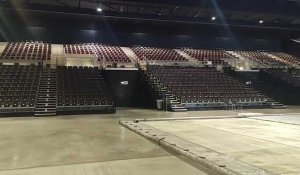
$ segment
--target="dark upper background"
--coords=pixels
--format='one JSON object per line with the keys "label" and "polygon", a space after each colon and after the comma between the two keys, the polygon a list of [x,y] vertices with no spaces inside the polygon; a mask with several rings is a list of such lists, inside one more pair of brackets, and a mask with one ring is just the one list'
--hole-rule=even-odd
{"label": "dark upper background", "polygon": [[[0,0],[0,40],[5,41],[40,40],[56,43],[91,42],[97,42],[126,45],[140,45],[170,47],[179,47],[186,46],[206,48],[226,48],[282,50],[286,40],[300,38],[300,0],[159,0],[55,0]],[[104,10],[100,14],[96,10],[97,6]],[[215,21],[210,20],[212,16],[216,17]],[[265,23],[259,24],[260,19]]]}

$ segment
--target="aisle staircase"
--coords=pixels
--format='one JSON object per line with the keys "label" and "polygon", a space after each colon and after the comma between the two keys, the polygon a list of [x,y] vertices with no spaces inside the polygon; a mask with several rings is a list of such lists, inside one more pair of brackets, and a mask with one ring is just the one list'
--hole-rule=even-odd
{"label": "aisle staircase", "polygon": [[57,74],[55,69],[45,68],[44,67],[41,77],[39,86],[38,95],[36,102],[35,112],[35,116],[52,116],[56,115],[57,97]]}
{"label": "aisle staircase", "polygon": [[175,112],[183,112],[188,110],[181,104],[180,99],[177,99],[173,94],[172,96],[172,92],[168,90],[168,88],[159,81],[155,76],[150,73],[152,72],[144,71],[144,75],[149,87],[150,85],[155,94],[157,94],[157,98],[161,99],[167,102],[167,110],[169,110]]}
{"label": "aisle staircase", "polygon": [[183,50],[179,49],[174,49],[175,53],[176,52],[188,60],[192,65],[197,66],[201,66],[201,62],[200,62],[196,59],[184,52]]}

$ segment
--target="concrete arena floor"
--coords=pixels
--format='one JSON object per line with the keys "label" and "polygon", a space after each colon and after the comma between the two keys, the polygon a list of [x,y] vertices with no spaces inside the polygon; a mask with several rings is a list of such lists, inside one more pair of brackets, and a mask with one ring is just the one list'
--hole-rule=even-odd
{"label": "concrete arena floor", "polygon": [[157,145],[126,129],[118,124],[118,120],[130,120],[138,118],[165,118],[211,116],[233,116],[243,112],[280,113],[289,113],[300,112],[300,108],[294,107],[287,109],[248,110],[242,111],[213,111],[193,112],[175,113],[150,110],[120,108],[116,114],[93,115],[81,115],[61,116],[41,118],[29,117],[7,118],[0,118],[0,175],[5,174],[13,175],[18,174],[26,175],[29,174],[87,174],[124,175],[129,174],[133,175],[150,174],[162,175],[191,174],[212,174],[181,158],[168,152]]}

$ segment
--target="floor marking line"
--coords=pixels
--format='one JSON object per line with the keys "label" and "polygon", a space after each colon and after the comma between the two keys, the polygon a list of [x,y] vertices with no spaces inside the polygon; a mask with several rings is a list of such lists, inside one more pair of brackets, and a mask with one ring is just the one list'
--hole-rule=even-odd
{"label": "floor marking line", "polygon": [[120,161],[132,160],[147,159],[155,158],[170,157],[177,157],[173,155],[168,155],[164,156],[160,156],[146,157],[136,158],[120,159],[113,160],[101,161],[92,161],[88,162],[90,161],[79,163],[73,163],[67,164],[69,163],[57,165],[43,165],[37,166],[27,167],[12,169],[0,169],[0,172],[9,171],[14,171],[30,169],[41,168],[59,167],[67,166],[78,165],[90,164],[99,163],[111,162]]}

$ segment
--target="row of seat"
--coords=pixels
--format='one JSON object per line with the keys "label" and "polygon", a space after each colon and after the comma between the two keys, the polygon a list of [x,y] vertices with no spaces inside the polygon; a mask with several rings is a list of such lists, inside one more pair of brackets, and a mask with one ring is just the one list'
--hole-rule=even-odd
{"label": "row of seat", "polygon": [[[30,60],[34,61],[49,60],[51,59],[51,44],[42,42],[9,42],[0,56],[0,59],[19,60]],[[132,62],[131,61],[119,46],[111,46],[102,44],[90,43],[83,43],[81,44],[67,44],[63,45],[65,54],[74,54],[93,55],[97,56],[100,61],[104,60],[108,62],[117,63],[119,62],[126,63]],[[300,59],[294,56],[281,52],[269,52],[269,54],[273,55],[279,59],[277,59],[271,56],[265,54],[259,51],[234,51],[237,53],[249,59],[264,65],[271,66],[285,66],[288,64],[300,65]],[[150,47],[132,47],[132,49],[137,56],[139,60],[175,62],[187,62],[188,60],[173,49]],[[226,59],[235,59],[235,56],[228,53],[223,50],[217,50],[182,48],[181,50],[201,62],[207,64],[227,66]]]}
{"label": "row of seat", "polygon": [[123,50],[119,47],[115,46],[99,45],[96,45],[94,46],[98,57],[98,59],[107,61],[108,62],[131,62],[131,61],[127,56]]}
{"label": "row of seat", "polygon": [[[101,71],[96,68],[78,67],[57,67],[58,82],[57,87],[57,106],[77,106],[79,107],[100,106],[106,105],[113,106],[113,98],[102,76]],[[16,108],[21,109],[29,109],[33,110],[37,101],[37,96],[40,78],[42,74],[42,68],[38,66],[32,65],[25,66],[23,65],[0,65],[0,103],[1,111],[10,112],[8,111],[14,112]]]}
{"label": "row of seat", "polygon": [[119,46],[113,46],[98,44],[90,43],[86,43],[88,44],[72,44],[64,45],[64,49],[66,54],[76,54],[93,55],[97,56],[97,57],[99,61],[114,62],[118,62],[127,63],[131,62],[131,61],[124,52]]}
{"label": "row of seat", "polygon": [[30,108],[34,107],[35,103],[36,96],[39,84],[39,78],[42,71],[41,67],[33,65],[0,65],[0,82],[1,80],[0,89],[0,106],[3,108],[10,108],[15,107],[24,108]]}
{"label": "row of seat", "polygon": [[173,94],[175,96],[180,99],[182,103],[194,103],[217,102],[221,103],[230,102],[256,102],[258,103],[266,101],[266,97],[258,94],[254,91],[246,87],[241,83],[229,77],[224,74],[219,72],[213,68],[201,67],[203,68],[187,67],[156,66],[154,67],[150,66],[149,70],[153,75],[159,79],[161,83],[167,87]]}
{"label": "row of seat", "polygon": [[93,55],[94,53],[92,46],[93,45],[87,44],[67,44],[65,45],[64,46],[64,50],[66,54],[80,54],[89,55]]}
{"label": "row of seat", "polygon": [[2,53],[0,57],[0,59],[20,60],[50,60],[51,58],[51,44],[40,42],[9,42],[6,46]]}
{"label": "row of seat", "polygon": [[133,47],[132,49],[135,53],[137,56],[139,60],[158,61],[164,61],[181,62],[187,62],[188,60],[184,57],[172,49],[161,48],[149,47]]}
{"label": "row of seat", "polygon": [[221,50],[209,50],[197,49],[183,48],[182,50],[192,57],[196,59],[201,62],[205,62],[208,63],[208,61],[211,62],[212,65],[227,65],[227,63],[222,59],[233,59],[233,56],[231,56],[225,53],[225,51]]}
{"label": "row of seat", "polygon": [[274,66],[278,67],[282,66],[286,66],[286,63],[280,60],[278,60],[263,53],[258,51],[235,51],[236,53],[256,62],[263,65],[270,66]]}
{"label": "row of seat", "polygon": [[300,65],[300,58],[294,56],[286,53],[280,52],[268,52],[271,54],[291,64]]}
{"label": "row of seat", "polygon": [[108,105],[113,105],[113,99],[104,79],[102,76],[101,72],[98,68],[68,67],[57,67],[58,75],[58,94],[57,98],[58,106],[88,106],[93,105],[91,106]]}

